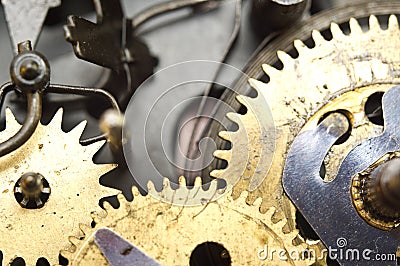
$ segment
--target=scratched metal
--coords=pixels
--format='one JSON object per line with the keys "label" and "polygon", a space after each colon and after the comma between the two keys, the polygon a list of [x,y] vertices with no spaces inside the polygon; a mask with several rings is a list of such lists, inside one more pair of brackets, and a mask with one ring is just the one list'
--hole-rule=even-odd
{"label": "scratched metal", "polygon": [[1,0],[4,7],[9,33],[13,48],[15,53],[17,52],[17,44],[30,39],[34,47],[36,43],[49,8],[55,7],[61,4],[61,0]]}
{"label": "scratched metal", "polygon": [[[369,257],[374,258],[376,254],[395,254],[400,242],[399,229],[384,231],[373,227],[366,223],[358,214],[353,206],[350,193],[351,180],[354,175],[364,170],[388,152],[400,151],[400,109],[397,104],[400,94],[400,87],[394,87],[383,96],[383,106],[385,129],[382,135],[364,142],[352,150],[346,157],[339,170],[337,177],[332,182],[327,183],[322,180],[319,173],[324,158],[331,147],[341,135],[333,129],[336,124],[328,125],[321,123],[316,129],[304,132],[296,138],[289,153],[284,172],[283,183],[285,191],[316,232],[327,247],[338,249],[337,253],[342,249],[344,253],[352,249],[359,249],[360,260],[346,260],[346,256],[339,257],[338,261],[344,265],[382,265],[382,261],[363,259],[362,251],[370,249]],[[339,238],[345,238],[346,245],[339,249],[338,248]],[[396,261],[385,261],[386,265],[396,265]]]}
{"label": "scratched metal", "polygon": [[115,233],[111,230],[106,228],[102,228],[97,230],[95,234],[95,242],[104,255],[111,266],[119,266],[123,265],[128,266],[135,266],[139,265],[144,266],[162,266],[159,263],[147,255],[135,246]]}

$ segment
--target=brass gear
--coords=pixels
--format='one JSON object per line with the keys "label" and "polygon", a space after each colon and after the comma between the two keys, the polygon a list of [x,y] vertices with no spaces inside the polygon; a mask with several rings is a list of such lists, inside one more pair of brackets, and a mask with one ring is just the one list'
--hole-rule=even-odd
{"label": "brass gear", "polygon": [[[0,195],[0,210],[2,214],[0,221],[0,249],[3,255],[3,265],[8,265],[17,257],[22,257],[27,265],[36,265],[37,258],[46,258],[51,265],[58,264],[60,250],[71,246],[67,240],[63,241],[66,235],[79,235],[77,223],[91,224],[91,219],[86,215],[92,211],[101,210],[98,204],[100,199],[106,196],[115,195],[118,191],[100,185],[98,178],[117,166],[109,164],[96,165],[92,161],[92,157],[105,142],[100,142],[84,147],[79,144],[79,139],[87,122],[83,122],[67,133],[61,131],[62,115],[61,108],[52,120],[49,125],[39,124],[31,138],[17,150],[0,158],[0,185],[2,193]],[[50,187],[46,192],[52,192],[41,208],[32,209],[24,208],[17,202],[14,191],[17,180],[27,173],[38,173],[47,180]],[[6,129],[0,133],[0,142],[8,139],[16,133],[21,127],[10,110],[6,108]]]}
{"label": "brass gear", "polygon": [[[326,180],[332,180],[337,173],[338,167],[346,154],[353,148],[364,140],[382,133],[383,127],[372,123],[368,120],[364,110],[365,100],[374,92],[383,92],[400,82],[399,74],[400,68],[400,32],[397,17],[393,15],[389,18],[388,29],[384,30],[375,16],[369,16],[369,30],[364,32],[356,19],[350,19],[349,23],[351,32],[346,36],[337,24],[332,23],[330,28],[333,38],[327,41],[319,31],[314,30],[311,34],[316,46],[309,48],[300,39],[293,42],[299,55],[296,59],[281,51],[276,52],[284,67],[280,70],[268,65],[262,66],[270,81],[266,83],[250,78],[249,83],[258,93],[257,97],[238,96],[237,100],[247,108],[247,113],[243,115],[232,113],[227,117],[240,126],[238,132],[221,132],[220,137],[232,143],[232,150],[236,147],[247,147],[244,156],[234,155],[231,150],[220,150],[215,153],[216,157],[229,162],[227,168],[213,171],[211,175],[217,178],[228,176],[241,179],[233,189],[232,195],[235,199],[245,190],[250,190],[247,202],[251,203],[258,198],[262,197],[261,213],[272,207],[276,208],[274,219],[287,219],[288,223],[285,230],[290,231],[296,228],[295,208],[283,191],[282,182],[282,172],[289,147],[301,128],[308,129],[316,126],[325,115],[331,112],[344,111],[352,126],[352,131],[347,141],[332,148],[326,159]],[[260,122],[267,109],[271,109],[276,129],[276,146],[271,167],[260,164],[264,158],[271,155],[265,139],[269,135],[266,127]],[[259,175],[266,177],[258,187],[251,186],[252,177]],[[239,164],[247,166],[238,170],[235,166]],[[265,98],[270,107],[263,104]]]}
{"label": "brass gear", "polygon": [[[285,235],[282,229],[286,222],[285,219],[273,224],[271,217],[274,212],[273,207],[264,214],[259,213],[259,202],[254,202],[251,206],[245,203],[246,191],[235,201],[230,194],[213,201],[216,194],[220,193],[217,189],[217,182],[213,181],[208,191],[203,191],[199,177],[194,188],[188,189],[184,178],[180,177],[180,187],[174,191],[171,187],[167,179],[161,192],[157,192],[150,182],[149,189],[150,193],[146,196],[142,196],[134,186],[133,190],[134,198],[133,202],[127,202],[123,196],[119,196],[120,205],[119,209],[113,209],[109,204],[105,204],[106,213],[99,217],[95,217],[96,226],[92,228],[88,227],[81,227],[84,235],[80,238],[69,238],[76,247],[76,252],[72,253],[66,252],[62,253],[72,265],[108,265],[106,260],[94,242],[93,235],[97,229],[107,227],[126,239],[163,265],[189,265],[190,258],[193,250],[200,244],[207,242],[220,243],[229,253],[232,265],[296,265],[310,265],[316,258],[311,258],[303,260],[301,256],[314,255],[314,253],[301,253],[311,247],[303,243],[297,246],[292,243],[298,235],[298,230]],[[298,258],[287,256],[288,261],[280,260],[276,255],[273,261],[269,260],[261,261],[257,256],[259,249],[263,249],[265,245],[272,249],[301,254]],[[190,198],[194,195],[198,195],[204,198],[204,204],[200,206],[177,206],[166,202],[173,202],[177,195],[182,198]],[[153,193],[157,193],[165,200],[161,201],[153,197]]]}

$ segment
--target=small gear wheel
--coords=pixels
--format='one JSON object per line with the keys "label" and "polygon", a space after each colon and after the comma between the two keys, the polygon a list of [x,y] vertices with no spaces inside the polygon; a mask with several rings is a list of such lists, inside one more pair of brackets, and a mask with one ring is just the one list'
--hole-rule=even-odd
{"label": "small gear wheel", "polygon": [[[387,29],[382,29],[377,17],[369,16],[369,29],[362,28],[356,19],[349,19],[350,33],[345,34],[338,24],[332,23],[330,30],[332,40],[325,39],[319,31],[312,31],[313,47],[309,47],[299,40],[294,41],[294,46],[298,53],[296,59],[282,51],[278,51],[277,55],[284,68],[278,69],[269,65],[263,65],[263,69],[268,77],[268,83],[253,79],[248,81],[258,94],[255,98],[239,95],[236,99],[248,109],[246,114],[229,113],[228,118],[239,125],[239,129],[235,132],[220,131],[220,137],[232,144],[231,150],[220,150],[215,152],[216,157],[228,162],[227,168],[213,171],[211,175],[216,178],[228,177],[240,180],[233,189],[233,198],[239,197],[244,189],[249,191],[247,202],[251,204],[258,198],[262,198],[261,212],[265,212],[272,207],[277,208],[273,220],[287,219],[288,223],[285,230],[290,231],[296,228],[296,209],[284,192],[282,184],[282,175],[288,150],[292,142],[301,129],[306,130],[317,126],[320,121],[330,113],[337,112],[344,114],[348,119],[351,126],[345,138],[331,149],[321,170],[321,176],[326,181],[333,180],[345,155],[363,141],[382,133],[383,125],[372,118],[374,110],[379,112],[379,108],[374,109],[372,113],[368,112],[368,102],[373,98],[380,95],[399,82],[400,60],[400,31],[396,16],[392,15],[389,19]],[[271,151],[270,142],[265,141],[270,135],[264,121],[269,107],[271,111],[276,129],[275,151]],[[262,163],[272,156],[272,165]],[[239,155],[234,152],[238,149],[245,149]]]}
{"label": "small gear wheel", "polygon": [[[259,202],[249,205],[245,203],[246,191],[236,201],[228,194],[214,201],[212,196],[218,193],[217,182],[213,181],[207,191],[202,190],[200,178],[196,179],[196,184],[191,190],[186,187],[185,178],[181,177],[179,187],[175,191],[171,188],[168,179],[164,183],[164,189],[158,193],[150,182],[149,189],[150,193],[146,196],[141,196],[137,189],[133,188],[134,199],[131,203],[126,201],[121,194],[119,198],[121,205],[119,209],[114,209],[109,205],[105,204],[106,214],[95,218],[96,226],[93,228],[81,227],[85,237],[80,239],[71,237],[71,241],[76,247],[76,253],[63,252],[63,255],[68,258],[72,265],[108,265],[106,259],[94,242],[93,235],[97,229],[106,227],[114,231],[139,248],[148,255],[163,265],[196,265],[191,263],[199,247],[206,244],[222,247],[219,253],[220,259],[228,260],[231,265],[268,265],[272,264],[293,265],[307,265],[313,262],[315,258],[305,256],[295,260],[286,253],[286,258],[270,257],[265,260],[260,260],[258,253],[267,245],[269,249],[282,250],[299,254],[314,254],[307,251],[309,247],[304,243],[297,246],[293,244],[293,240],[298,236],[298,230],[285,235],[282,229],[286,223],[285,219],[273,224],[271,217],[274,212],[273,207],[264,214],[259,213]],[[204,198],[204,204],[199,206],[177,206],[166,202],[173,202],[175,196],[190,198],[196,195]],[[152,197],[153,193],[157,193],[166,201],[161,201]]]}
{"label": "small gear wheel", "polygon": [[[98,205],[100,199],[104,197],[117,194],[116,190],[101,186],[98,178],[113,169],[117,165],[107,164],[98,165],[93,163],[92,157],[105,142],[99,142],[84,147],[79,144],[79,139],[87,122],[83,122],[67,133],[61,131],[62,115],[62,109],[60,109],[52,120],[49,125],[39,125],[30,139],[18,149],[0,158],[0,171],[1,175],[0,184],[1,189],[0,198],[0,211],[2,215],[0,219],[0,249],[3,255],[3,265],[7,265],[18,257],[23,258],[27,265],[35,265],[39,258],[46,258],[51,265],[59,264],[59,250],[71,247],[70,243],[65,239],[65,235],[79,235],[79,230],[75,225],[82,223],[90,225],[91,219],[86,214],[101,209]],[[0,133],[0,141],[7,140],[17,132],[21,127],[10,110],[6,108],[6,129]]]}

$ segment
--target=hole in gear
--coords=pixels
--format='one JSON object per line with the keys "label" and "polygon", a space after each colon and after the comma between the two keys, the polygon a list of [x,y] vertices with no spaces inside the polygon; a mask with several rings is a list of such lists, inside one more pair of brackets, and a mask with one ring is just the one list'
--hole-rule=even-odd
{"label": "hole in gear", "polygon": [[231,258],[229,253],[223,245],[213,242],[204,242],[196,247],[193,251],[190,258],[189,266],[231,266]]}
{"label": "hole in gear", "polygon": [[[30,198],[26,205],[20,204],[22,203],[24,199],[24,194],[21,192],[23,191],[17,192],[16,191],[17,188],[21,188],[21,181],[23,177],[19,178],[14,187],[14,196],[16,200],[21,206],[22,207],[28,209],[38,209],[42,208],[49,199],[50,195],[50,193],[40,193],[38,196],[42,203],[42,205],[38,206],[33,198]],[[42,180],[43,189],[50,189],[50,185],[47,180],[44,177],[40,180]]]}
{"label": "hole in gear", "polygon": [[59,264],[63,266],[65,266],[69,264],[69,263],[68,259],[63,256],[60,254],[59,255]]}
{"label": "hole in gear", "polygon": [[18,257],[14,259],[10,264],[12,266],[25,266],[26,264],[24,260],[20,257]]}
{"label": "hole in gear", "polygon": [[39,266],[50,266],[50,263],[44,258],[39,258],[36,265]]}
{"label": "hole in gear", "polygon": [[325,114],[319,119],[318,124],[320,123],[326,118],[330,115],[335,113],[339,113],[343,115],[347,118],[349,126],[349,127],[346,133],[337,140],[334,144],[334,145],[338,145],[342,144],[348,140],[351,135],[352,132],[353,118],[352,114],[349,111],[340,109],[335,111],[329,112]]}
{"label": "hole in gear", "polygon": [[366,102],[364,107],[364,111],[369,121],[374,124],[377,125],[383,126],[384,124],[384,120],[382,106],[382,100],[384,93],[385,92],[376,92],[371,95],[368,98]]}

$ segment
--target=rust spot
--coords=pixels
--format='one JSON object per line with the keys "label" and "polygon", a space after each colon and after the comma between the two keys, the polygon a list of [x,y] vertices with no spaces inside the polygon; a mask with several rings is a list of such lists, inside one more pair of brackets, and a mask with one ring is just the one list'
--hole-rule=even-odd
{"label": "rust spot", "polygon": [[5,194],[9,192],[9,189],[7,189],[2,192],[4,194]]}
{"label": "rust spot", "polygon": [[38,144],[39,151],[40,150],[43,148],[44,144]]}

